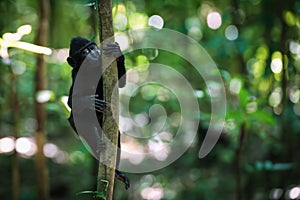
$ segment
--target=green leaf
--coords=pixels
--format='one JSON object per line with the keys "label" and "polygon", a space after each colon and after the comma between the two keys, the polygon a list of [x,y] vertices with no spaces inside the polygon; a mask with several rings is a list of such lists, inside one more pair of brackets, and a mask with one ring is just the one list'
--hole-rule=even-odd
{"label": "green leaf", "polygon": [[226,119],[229,120],[233,120],[238,124],[242,124],[242,123],[244,120],[244,112],[241,110],[230,110],[232,111],[228,111],[226,115]]}
{"label": "green leaf", "polygon": [[225,70],[220,70],[220,71],[222,78],[224,78],[225,81],[229,82],[231,80],[231,76],[229,72]]}
{"label": "green leaf", "polygon": [[105,200],[106,200],[106,198],[103,192],[95,191],[84,191],[77,193],[77,195],[86,194],[91,194],[95,197],[101,198]]}
{"label": "green leaf", "polygon": [[267,124],[273,125],[275,122],[275,120],[273,116],[271,116],[273,115],[262,110],[257,110],[256,112],[249,114],[250,119],[257,121],[260,121]]}
{"label": "green leaf", "polygon": [[105,200],[106,200],[106,198],[103,192],[97,192],[96,195],[96,197],[99,197]]}
{"label": "green leaf", "polygon": [[239,101],[242,108],[245,108],[246,104],[247,105],[249,98],[249,94],[247,90],[243,88],[241,88],[239,95]]}

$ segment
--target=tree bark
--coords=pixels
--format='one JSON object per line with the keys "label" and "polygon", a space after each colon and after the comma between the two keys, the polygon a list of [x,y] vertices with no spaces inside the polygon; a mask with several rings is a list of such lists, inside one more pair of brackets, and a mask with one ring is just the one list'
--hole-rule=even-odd
{"label": "tree bark", "polygon": [[[113,148],[106,149],[106,151],[101,153],[99,160],[98,177],[98,181],[97,188],[98,192],[104,191],[107,200],[111,200],[113,197],[114,182],[116,161],[117,152],[118,136],[118,119],[114,119],[113,116],[112,109],[105,113],[103,121],[102,135],[105,134],[106,138],[113,144]],[[103,48],[108,42],[113,42],[114,31],[113,27],[112,18],[112,0],[101,0],[98,4],[99,29],[99,33],[100,41]],[[117,84],[118,80],[117,75],[117,68],[115,60],[111,65],[106,68],[103,74],[103,82],[104,100],[113,104],[115,115],[117,117],[119,112],[118,109],[119,100],[118,97],[118,90],[114,90],[114,88]],[[102,55],[102,67],[107,65],[107,59],[105,55]],[[104,183],[100,180],[104,180],[108,181],[108,186],[106,192],[103,185]],[[102,199],[98,197],[97,199]]]}
{"label": "tree bark", "polygon": [[243,146],[245,138],[246,132],[246,122],[243,122],[240,127],[240,130],[238,143],[238,147],[236,151],[236,187],[236,198],[237,200],[241,200],[242,198],[243,191],[242,182],[242,176],[241,158]]}
{"label": "tree bark", "polygon": [[[11,102],[12,115],[13,127],[13,135],[17,140],[19,133],[19,129],[20,113],[19,100],[17,92],[17,77],[11,69],[10,73],[11,79],[11,92],[10,96]],[[18,155],[16,151],[15,151],[12,156],[12,182],[13,194],[12,198],[13,200],[17,200],[19,199],[19,195],[20,187],[19,189],[20,183],[20,177],[18,159]]]}
{"label": "tree bark", "polygon": [[[45,90],[47,88],[46,65],[45,58],[44,60],[44,55],[37,55],[37,63],[35,75],[35,92],[34,97],[35,101],[34,105],[35,107],[35,113],[37,122],[37,126],[35,136],[37,146],[36,161],[36,173],[37,185],[38,199],[43,200],[48,199],[48,177],[47,172],[46,159],[43,152],[43,148],[46,140],[46,112],[44,103],[38,102],[36,98],[39,91]],[[39,0],[38,2],[39,16],[39,20],[37,36],[36,41],[37,44],[43,46],[47,46],[47,42],[49,26],[50,9],[50,5],[48,0]]]}

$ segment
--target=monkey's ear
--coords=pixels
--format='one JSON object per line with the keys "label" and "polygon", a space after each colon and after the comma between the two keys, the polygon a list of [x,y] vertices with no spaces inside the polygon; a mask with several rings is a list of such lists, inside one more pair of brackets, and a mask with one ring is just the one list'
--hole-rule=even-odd
{"label": "monkey's ear", "polygon": [[68,64],[72,67],[75,67],[75,62],[73,58],[72,57],[68,57],[67,60]]}

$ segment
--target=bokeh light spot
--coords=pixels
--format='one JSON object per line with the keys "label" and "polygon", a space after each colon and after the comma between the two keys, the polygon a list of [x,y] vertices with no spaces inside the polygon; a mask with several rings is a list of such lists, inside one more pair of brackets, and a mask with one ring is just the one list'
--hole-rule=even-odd
{"label": "bokeh light spot", "polygon": [[117,29],[121,30],[125,30],[128,23],[128,21],[126,15],[122,13],[118,13],[114,18],[114,27]]}
{"label": "bokeh light spot", "polygon": [[146,14],[140,13],[131,13],[133,14],[129,15],[128,22],[131,29],[138,29],[145,28],[147,25],[148,20],[148,16]]}
{"label": "bokeh light spot", "polygon": [[21,61],[14,61],[11,66],[12,70],[14,74],[19,75],[23,74],[26,70],[26,63],[25,63]]}
{"label": "bokeh light spot", "polygon": [[206,22],[207,20],[208,27],[214,30],[218,29],[222,24],[222,19],[220,13],[216,12],[212,12],[208,14],[207,17]]}
{"label": "bokeh light spot", "polygon": [[235,78],[230,81],[229,89],[231,93],[236,95],[239,94],[240,91],[242,86],[242,83],[240,79]]}
{"label": "bokeh light spot", "polygon": [[227,39],[233,41],[231,40],[235,40],[237,39],[239,35],[237,27],[234,25],[229,25],[225,30],[225,36]]}
{"label": "bokeh light spot", "polygon": [[298,199],[300,196],[300,188],[299,187],[296,187],[292,188],[289,192],[289,198],[292,199]]}
{"label": "bokeh light spot", "polygon": [[13,151],[15,146],[14,142],[14,138],[10,137],[4,137],[6,138],[2,138],[0,141],[0,153],[8,153]]}
{"label": "bokeh light spot", "polygon": [[129,48],[129,40],[128,36],[125,33],[119,32],[117,34],[116,32],[115,40],[119,45],[121,49],[121,50],[125,50]]}
{"label": "bokeh light spot", "polygon": [[156,93],[156,91],[155,87],[154,87],[151,85],[147,85],[143,87],[142,86],[141,92],[141,96],[142,94],[143,99],[147,100],[151,100],[155,97]]}
{"label": "bokeh light spot", "polygon": [[144,188],[141,192],[141,195],[143,199],[152,200],[159,200],[163,198],[164,194],[163,188],[159,187],[146,187],[148,188]]}
{"label": "bokeh light spot", "polygon": [[281,59],[277,58],[276,58],[272,60],[271,65],[271,69],[273,73],[277,74],[281,72],[283,68],[283,65]]}
{"label": "bokeh light spot", "polygon": [[36,98],[37,102],[41,103],[45,103],[49,101],[54,95],[54,93],[52,91],[48,90],[40,90],[42,91],[38,91],[37,94]]}
{"label": "bokeh light spot", "polygon": [[300,90],[298,88],[294,87],[290,89],[289,94],[290,101],[294,103],[298,103],[300,98]]}
{"label": "bokeh light spot", "polygon": [[33,156],[36,152],[37,148],[35,143],[32,138],[21,137],[16,140],[16,151],[24,156]]}
{"label": "bokeh light spot", "polygon": [[289,49],[291,53],[296,54],[300,54],[300,45],[297,41],[293,40],[291,41],[290,41],[289,45]]}
{"label": "bokeh light spot", "polygon": [[164,25],[164,21],[162,17],[158,15],[154,15],[150,17],[148,21],[148,25],[155,28],[160,29],[162,29]]}
{"label": "bokeh light spot", "polygon": [[276,107],[280,104],[282,97],[282,93],[281,88],[276,88],[271,94],[269,98],[269,103],[272,107]]}
{"label": "bokeh light spot", "polygon": [[270,193],[269,198],[271,199],[275,199],[273,200],[277,199],[280,199],[283,193],[283,190],[279,188],[273,188]]}
{"label": "bokeh light spot", "polygon": [[136,122],[138,126],[142,127],[148,124],[149,122],[149,118],[147,114],[145,113],[140,113],[142,114],[137,114],[135,117],[135,122]]}
{"label": "bokeh light spot", "polygon": [[295,104],[293,108],[294,113],[298,116],[300,116],[300,103],[296,104]]}
{"label": "bokeh light spot", "polygon": [[257,103],[255,102],[251,102],[246,105],[246,109],[247,113],[253,113],[257,111]]}
{"label": "bokeh light spot", "polygon": [[57,146],[56,145],[51,143],[46,143],[48,144],[45,144],[43,149],[44,153],[45,156],[49,158],[53,158],[57,155],[59,150]]}

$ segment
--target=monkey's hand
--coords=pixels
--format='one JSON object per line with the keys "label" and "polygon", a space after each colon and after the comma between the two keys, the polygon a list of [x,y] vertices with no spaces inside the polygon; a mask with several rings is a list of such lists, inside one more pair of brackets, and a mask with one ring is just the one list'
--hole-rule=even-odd
{"label": "monkey's hand", "polygon": [[91,105],[90,109],[94,109],[98,112],[103,112],[107,110],[109,110],[109,106],[104,100],[100,99],[99,100],[99,95],[95,94],[97,95],[92,95],[87,97],[93,102]]}
{"label": "monkey's hand", "polygon": [[117,170],[115,170],[115,178],[121,181],[125,184],[125,189],[127,190],[130,186],[130,182],[127,176],[119,171]]}
{"label": "monkey's hand", "polygon": [[103,100],[99,98],[97,94],[95,95],[83,96],[77,97],[79,96],[72,97],[77,99],[77,104],[73,105],[73,112],[77,112],[79,113],[83,111],[85,109],[94,110],[97,112],[103,112],[109,110],[109,105]]}
{"label": "monkey's hand", "polygon": [[118,58],[123,55],[118,43],[116,42],[112,43],[107,44],[107,46],[103,48],[103,54],[107,55],[108,56],[112,56],[116,58]]}

